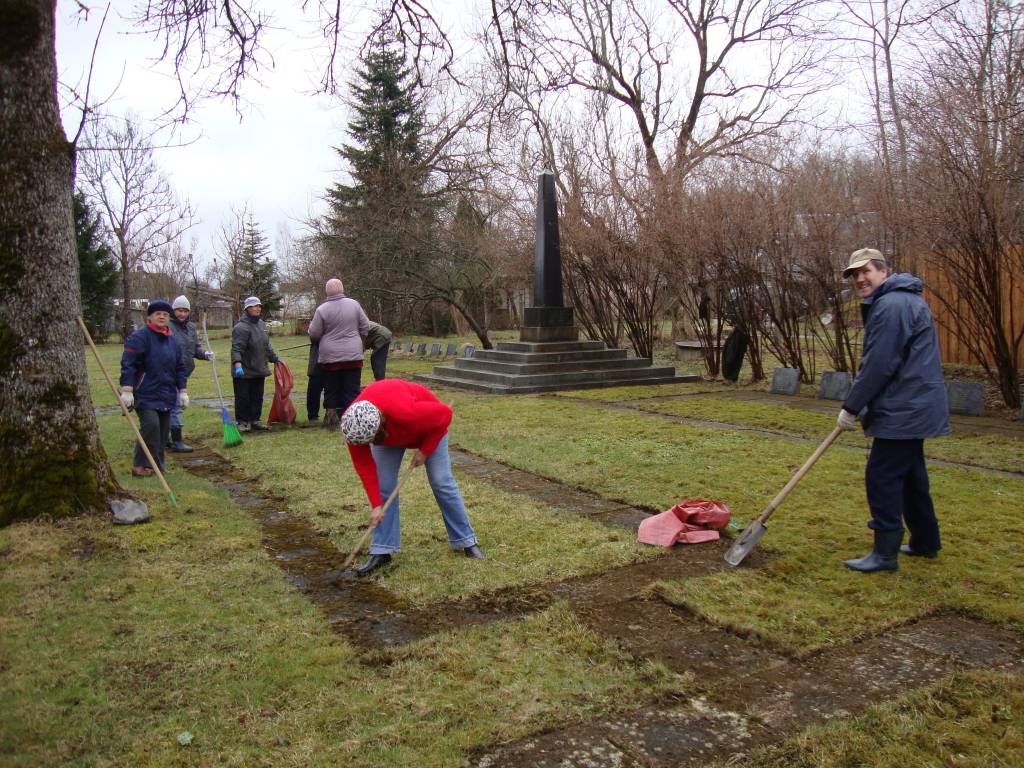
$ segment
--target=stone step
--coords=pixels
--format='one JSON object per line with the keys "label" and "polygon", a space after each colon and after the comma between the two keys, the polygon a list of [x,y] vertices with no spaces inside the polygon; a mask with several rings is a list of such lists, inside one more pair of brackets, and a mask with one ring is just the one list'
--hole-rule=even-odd
{"label": "stone step", "polygon": [[538,342],[506,341],[498,342],[495,348],[499,351],[536,353],[565,352],[608,349],[602,341],[583,341]]}
{"label": "stone step", "polygon": [[520,363],[497,360],[478,359],[474,354],[474,358],[456,359],[453,364],[459,371],[484,371],[518,376],[548,373],[561,373],[628,370],[636,368],[650,368],[650,362],[644,358],[588,359],[563,362],[532,362]]}
{"label": "stone step", "polygon": [[525,363],[544,363],[567,362],[579,360],[609,360],[624,359],[628,356],[626,349],[594,349],[567,351],[529,352],[517,352],[502,350],[476,350],[472,356],[473,360],[484,360],[500,362]]}
{"label": "stone step", "polygon": [[617,378],[613,376],[602,380],[598,379],[586,381],[568,381],[544,384],[525,384],[522,377],[506,377],[504,381],[488,381],[462,378],[454,374],[454,369],[449,369],[444,375],[424,374],[415,375],[413,379],[434,386],[442,386],[493,394],[532,394],[545,392],[626,386],[637,386],[688,383],[699,381],[700,377],[696,375],[660,375],[642,378]]}

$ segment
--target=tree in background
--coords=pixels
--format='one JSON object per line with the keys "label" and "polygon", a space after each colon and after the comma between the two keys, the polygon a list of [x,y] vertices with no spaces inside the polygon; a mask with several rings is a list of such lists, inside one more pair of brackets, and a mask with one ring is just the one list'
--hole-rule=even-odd
{"label": "tree in background", "polygon": [[433,238],[437,204],[428,193],[429,168],[425,165],[421,137],[423,120],[418,83],[407,65],[403,47],[390,35],[382,32],[372,41],[352,84],[350,105],[356,117],[347,125],[350,142],[337,149],[350,175],[350,183],[337,183],[326,191],[330,209],[322,228],[333,270],[343,277],[349,292],[365,298],[370,315],[393,319],[402,315],[397,299],[410,285],[405,276],[434,249]]}
{"label": "tree in background", "polygon": [[112,299],[118,285],[118,270],[116,261],[111,251],[99,236],[99,223],[79,192],[73,197],[73,213],[76,236],[82,309],[82,317],[88,329],[95,339],[101,339],[106,335],[108,323],[112,314]]}
{"label": "tree in background", "polygon": [[155,155],[155,138],[134,116],[90,123],[86,135],[86,144],[80,148],[78,176],[81,191],[91,207],[97,211],[110,235],[119,264],[122,286],[122,312],[120,327],[122,338],[126,338],[133,328],[130,310],[134,297],[133,274],[175,245],[192,225],[193,212],[188,202],[179,201],[166,175],[158,166]]}
{"label": "tree in background", "polygon": [[274,313],[280,311],[282,298],[278,291],[279,283],[277,265],[271,256],[271,248],[268,240],[250,212],[244,226],[241,253],[241,259],[244,266],[243,293],[259,297],[262,303],[264,319],[272,317]]}

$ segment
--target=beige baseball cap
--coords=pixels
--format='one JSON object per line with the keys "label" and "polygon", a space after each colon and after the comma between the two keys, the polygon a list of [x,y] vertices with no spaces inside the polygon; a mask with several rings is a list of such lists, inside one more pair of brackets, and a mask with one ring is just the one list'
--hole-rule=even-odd
{"label": "beige baseball cap", "polygon": [[864,266],[871,261],[875,260],[885,263],[886,260],[884,256],[879,250],[870,248],[864,248],[854,251],[851,255],[848,265],[844,270],[842,274],[843,278],[848,278],[852,272]]}

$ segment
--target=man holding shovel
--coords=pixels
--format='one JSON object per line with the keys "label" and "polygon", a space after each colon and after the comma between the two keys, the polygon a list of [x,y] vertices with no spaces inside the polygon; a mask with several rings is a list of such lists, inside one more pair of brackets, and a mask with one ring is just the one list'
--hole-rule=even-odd
{"label": "man holding shovel", "polygon": [[400,551],[400,523],[398,498],[384,511],[381,501],[396,488],[401,462],[407,449],[415,450],[410,467],[425,466],[429,484],[441,511],[451,547],[474,559],[484,559],[466,511],[459,487],[451,471],[447,434],[453,411],[424,386],[398,379],[386,379],[369,384],[341,417],[341,429],[348,446],[353,464],[363,484],[371,505],[369,524],[373,531],[369,560],[355,572],[360,576],[366,576],[390,562],[392,554]]}
{"label": "man holding shovel", "polygon": [[[948,405],[935,327],[929,307],[922,297],[923,282],[907,273],[891,274],[884,257],[877,249],[855,250],[842,276],[849,279],[860,298],[864,330],[861,364],[851,390],[838,415],[838,427],[852,431],[860,418],[865,434],[873,440],[864,476],[874,538],[873,552],[861,558],[844,561],[848,568],[862,572],[898,570],[897,554],[935,558],[941,548],[939,528],[930,493],[923,448],[924,439],[949,434]],[[909,543],[901,547],[904,523],[910,532]]]}

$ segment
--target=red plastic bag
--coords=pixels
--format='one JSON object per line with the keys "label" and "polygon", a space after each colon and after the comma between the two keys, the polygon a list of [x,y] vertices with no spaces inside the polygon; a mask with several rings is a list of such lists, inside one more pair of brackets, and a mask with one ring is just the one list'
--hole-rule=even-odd
{"label": "red plastic bag", "polygon": [[639,525],[638,540],[641,543],[670,547],[678,542],[687,543],[698,543],[717,540],[721,537],[718,531],[728,525],[732,513],[720,502],[698,499],[681,502],[665,512],[647,518]]}
{"label": "red plastic bag", "polygon": [[290,399],[290,393],[294,385],[293,377],[289,368],[284,362],[277,362],[274,366],[274,372],[275,390],[271,408],[267,420],[268,424],[278,422],[291,425],[296,419],[296,410]]}

